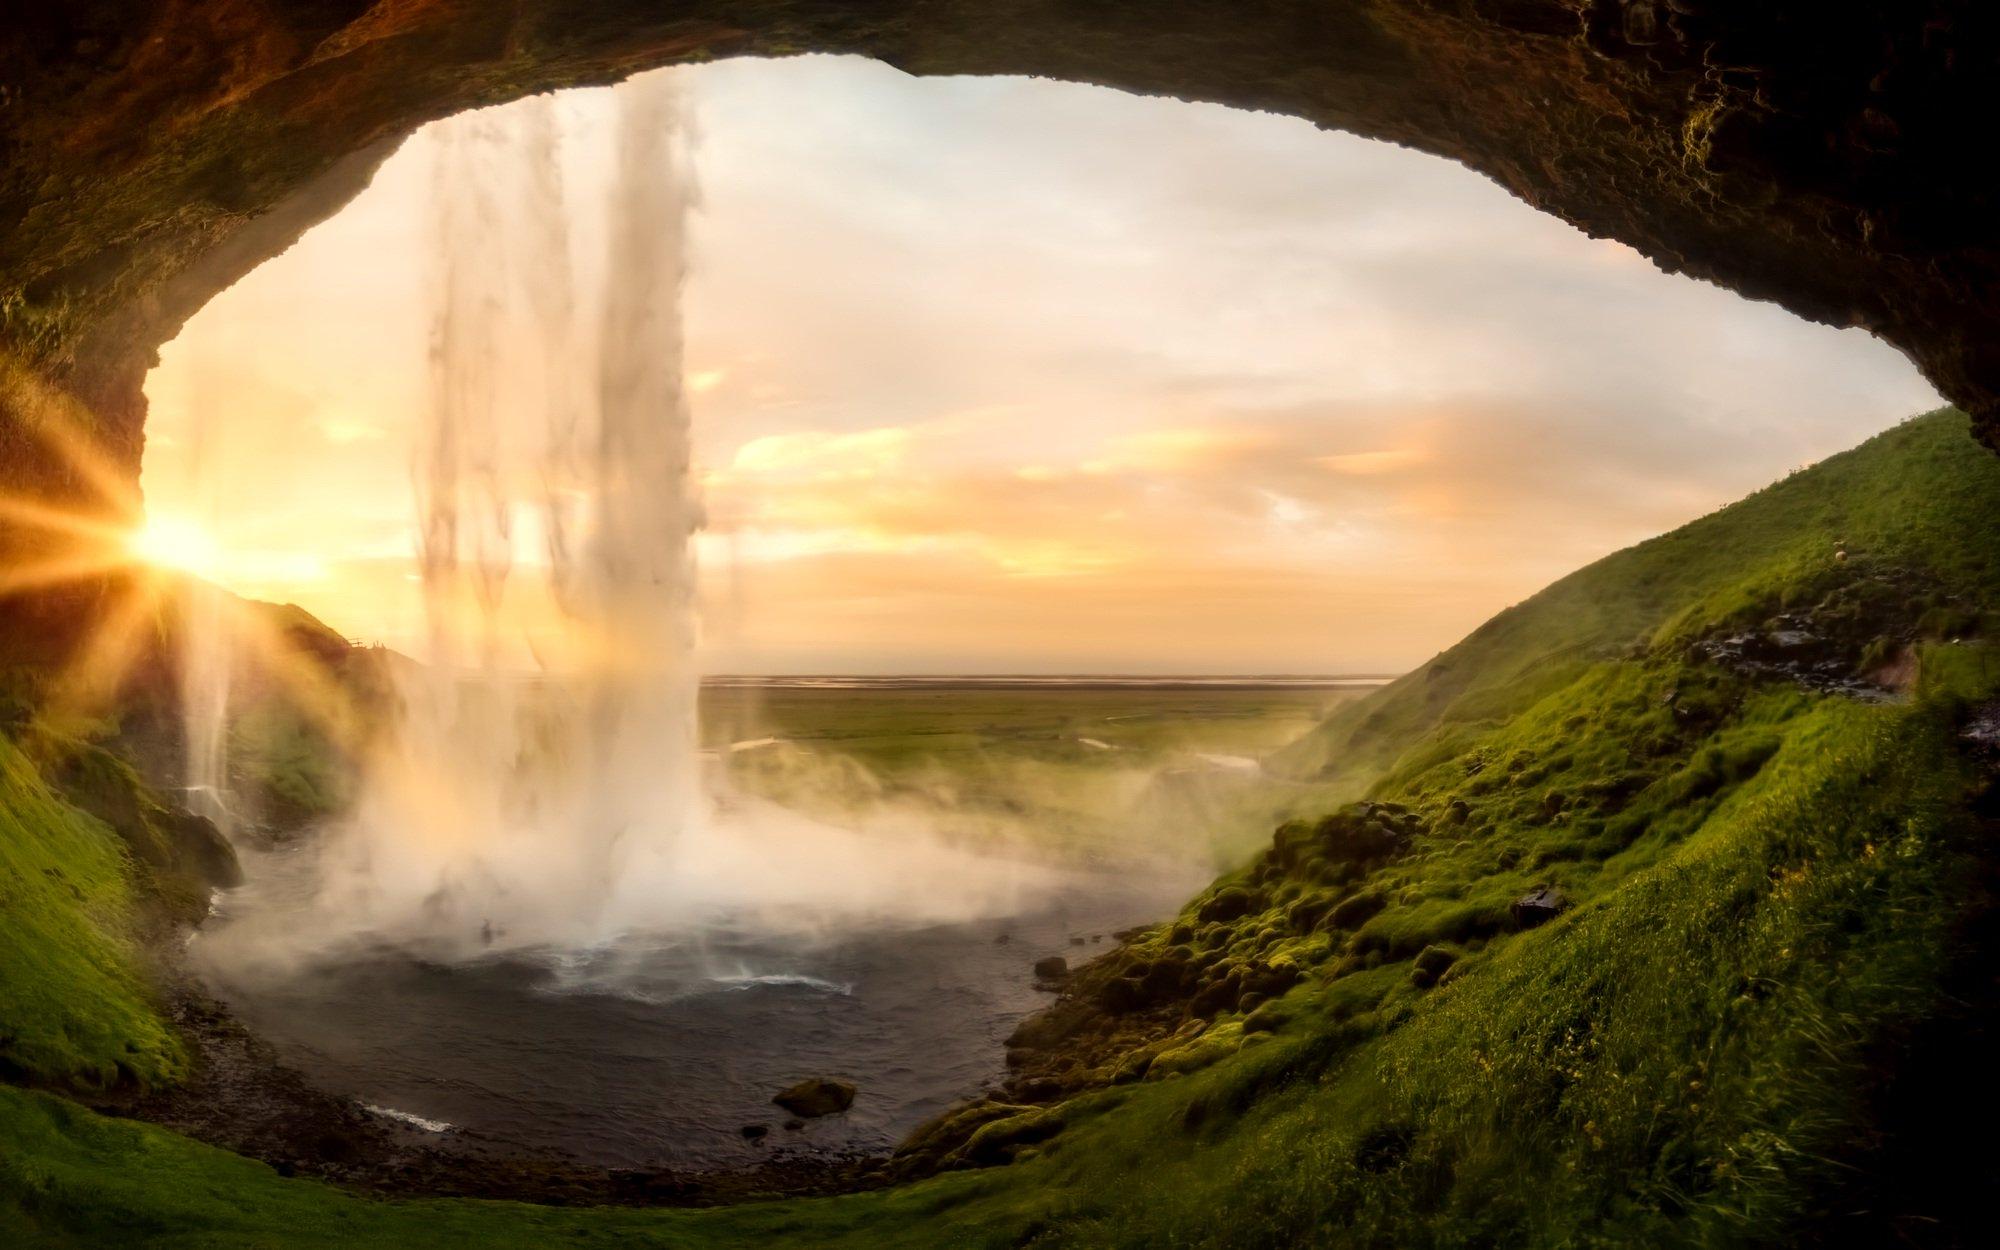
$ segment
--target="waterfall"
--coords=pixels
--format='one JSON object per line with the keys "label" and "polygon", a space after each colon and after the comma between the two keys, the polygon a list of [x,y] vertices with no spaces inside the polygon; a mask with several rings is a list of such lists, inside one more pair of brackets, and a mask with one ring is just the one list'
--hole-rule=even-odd
{"label": "waterfall", "polygon": [[236,823],[228,794],[228,718],[234,659],[234,649],[226,590],[190,575],[181,580],[181,702],[184,755],[184,782],[189,810],[212,820],[225,837],[234,839]]}
{"label": "waterfall", "polygon": [[[228,592],[201,577],[189,574],[179,577],[176,590],[180,620],[179,667],[184,788],[188,809],[213,821],[226,838],[235,838],[237,823],[229,791],[228,750],[230,696],[236,661],[236,645]],[[216,381],[215,362],[202,358],[193,369],[192,420],[186,464],[192,492],[208,499],[210,515],[201,519],[213,524],[217,491],[211,475],[209,414]]]}
{"label": "waterfall", "polygon": [[[686,125],[675,74],[662,71],[622,86],[601,288],[578,291],[563,186],[563,146],[548,99],[441,123],[434,136],[431,404],[416,460],[419,554],[430,647],[422,667],[398,679],[404,717],[392,749],[372,766],[334,881],[344,913],[380,929],[451,945],[590,942],[656,919],[630,883],[658,879],[657,867],[704,808],[697,757],[693,533],[703,520],[690,467],[690,425],[682,378],[686,222],[693,200]],[[557,622],[531,638],[538,670],[524,673],[512,642],[537,605]]]}

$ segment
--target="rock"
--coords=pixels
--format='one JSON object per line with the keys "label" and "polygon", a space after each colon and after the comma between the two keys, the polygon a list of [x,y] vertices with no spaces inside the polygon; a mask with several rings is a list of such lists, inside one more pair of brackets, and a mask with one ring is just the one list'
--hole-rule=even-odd
{"label": "rock", "polygon": [[1420,988],[1431,988],[1457,960],[1457,953],[1447,947],[1432,945],[1424,948],[1413,961],[1411,981]]}
{"label": "rock", "polygon": [[1550,886],[1539,886],[1515,901],[1510,908],[1512,918],[1517,927],[1524,929],[1533,928],[1553,918],[1568,907],[1568,901],[1558,887]]}
{"label": "rock", "polygon": [[1065,1090],[1060,1082],[1048,1077],[1030,1077],[1019,1082],[1013,1087],[1013,1092],[1020,1102],[1034,1104],[1053,1102],[1061,1098]]}
{"label": "rock", "polygon": [[1003,932],[994,937],[994,944],[999,945],[1005,945],[1011,943],[1012,937],[1009,933]]}
{"label": "rock", "polygon": [[784,1121],[782,1126],[786,1131],[795,1132],[805,1129],[805,1122],[800,1119],[794,1118]]}
{"label": "rock", "polygon": [[1364,802],[1351,805],[1316,822],[1290,821],[1274,834],[1269,864],[1283,870],[1337,863],[1363,868],[1398,858],[1410,851],[1414,838],[1424,830],[1423,819],[1411,809],[1395,804]]}
{"label": "rock", "polygon": [[963,1145],[944,1161],[946,1166],[989,1166],[1011,1161],[1024,1147],[1041,1143],[1060,1132],[1065,1125],[1059,1109],[1034,1108],[986,1123],[973,1132]]}
{"label": "rock", "polygon": [[1069,940],[1071,946],[1081,946],[1085,945],[1085,938],[1081,936],[1072,936]]}
{"label": "rock", "polygon": [[1100,988],[1097,995],[1097,1001],[1104,1010],[1114,1014],[1122,1014],[1140,1009],[1148,1005],[1150,1000],[1142,977],[1129,974],[1108,979]]}
{"label": "rock", "polygon": [[772,1102],[796,1116],[809,1119],[843,1112],[852,1105],[857,1091],[853,1084],[835,1079],[811,1078],[802,1081],[774,1096]]}
{"label": "rock", "polygon": [[1049,956],[1036,961],[1033,967],[1033,973],[1038,979],[1046,981],[1058,981],[1068,976],[1069,969],[1066,959],[1061,956]]}
{"label": "rock", "polygon": [[1386,898],[1379,892],[1371,890],[1358,893],[1343,900],[1334,907],[1327,917],[1327,923],[1335,928],[1350,930],[1358,927],[1383,910],[1387,904]]}
{"label": "rock", "polygon": [[739,1131],[742,1137],[749,1141],[758,1141],[767,1136],[770,1131],[768,1125],[758,1124],[749,1124],[741,1127]]}
{"label": "rock", "polygon": [[1190,1014],[1199,1017],[1210,1017],[1220,1012],[1232,1009],[1244,992],[1240,976],[1233,972],[1204,986],[1193,998],[1189,1007]]}
{"label": "rock", "polygon": [[1231,921],[1258,909],[1259,903],[1255,896],[1239,887],[1232,887],[1222,889],[1204,901],[1198,911],[1197,918],[1202,923]]}

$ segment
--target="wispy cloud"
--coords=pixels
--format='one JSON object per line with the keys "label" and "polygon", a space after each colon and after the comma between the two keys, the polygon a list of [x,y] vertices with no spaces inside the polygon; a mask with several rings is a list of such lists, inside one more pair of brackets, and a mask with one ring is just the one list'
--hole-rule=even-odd
{"label": "wispy cloud", "polygon": [[[1891,349],[1657,270],[1625,246],[1589,239],[1451,163],[1277,118],[1030,80],[917,80],[856,60],[724,62],[687,71],[701,105],[704,200],[688,302],[689,376],[711,532],[702,542],[717,623],[709,637],[719,667],[1326,669],[1418,662],[1491,612],[1582,562],[1710,509],[1933,402],[1931,390]],[[167,349],[156,377],[146,488],[155,505],[213,518],[227,546],[264,562],[256,592],[299,599],[352,633],[407,638],[415,632],[408,446],[426,400],[422,160],[404,153],[349,210],[216,301]],[[602,252],[593,198],[605,180],[605,91],[567,95],[560,108],[581,152],[569,170],[582,271]],[[281,577],[288,554],[317,560],[310,577]]]}

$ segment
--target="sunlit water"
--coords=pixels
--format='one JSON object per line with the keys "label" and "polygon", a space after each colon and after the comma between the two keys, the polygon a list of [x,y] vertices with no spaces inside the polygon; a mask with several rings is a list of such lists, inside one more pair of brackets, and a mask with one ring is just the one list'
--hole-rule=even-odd
{"label": "sunlit water", "polygon": [[[925,1118],[1003,1078],[1005,1038],[1021,1017],[1050,1000],[1032,986],[1031,963],[1049,953],[1079,960],[1106,949],[1115,930],[1168,915],[1190,887],[1184,873],[1065,873],[1014,914],[934,924],[859,923],[816,936],[712,919],[702,930],[635,936],[585,950],[521,949],[468,959],[427,960],[398,945],[360,943],[306,964],[267,961],[270,943],[312,894],[315,850],[308,844],[249,856],[250,885],[230,894],[191,950],[202,976],[241,1018],[319,1085],[362,1102],[453,1127],[440,1141],[475,1140],[508,1152],[614,1167],[737,1167],[785,1150],[835,1154],[885,1151]],[[788,1131],[771,1095],[809,1075],[854,1081],[860,1093],[850,1111]],[[761,1145],[743,1139],[746,1125],[770,1126]]]}

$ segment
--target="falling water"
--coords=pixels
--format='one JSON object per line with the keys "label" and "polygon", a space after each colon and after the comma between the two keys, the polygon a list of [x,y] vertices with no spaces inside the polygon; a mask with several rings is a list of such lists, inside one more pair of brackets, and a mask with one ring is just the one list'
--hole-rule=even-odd
{"label": "falling water", "polygon": [[[179,585],[180,640],[179,645],[183,758],[183,780],[189,809],[212,820],[226,837],[234,838],[236,831],[228,778],[228,718],[235,661],[235,642],[226,591],[202,578],[185,575]],[[192,492],[213,501],[216,495],[210,476],[209,425],[207,419],[214,382],[213,362],[203,359],[194,366],[193,420],[186,461]]]}
{"label": "falling water", "polygon": [[181,698],[184,751],[184,780],[190,809],[212,820],[225,837],[235,837],[235,821],[228,793],[228,717],[234,656],[225,591],[199,578],[187,577],[181,585]]}
{"label": "falling water", "polygon": [[688,128],[672,71],[620,86],[601,269],[573,263],[570,223],[593,215],[564,195],[564,146],[548,99],[450,120],[434,128],[431,402],[415,462],[419,571],[428,619],[428,655],[396,673],[402,715],[342,827],[323,841],[311,916],[290,913],[287,931],[244,941],[260,955],[289,942],[316,956],[359,936],[450,957],[531,947],[606,952],[622,934],[673,932],[703,948],[715,933],[809,936],[859,921],[913,921],[1007,913],[1054,878],[1032,863],[982,859],[892,815],[880,828],[836,828],[709,783],[698,748],[694,534],[705,521],[691,465],[681,302],[693,192]]}
{"label": "falling water", "polygon": [[[686,220],[692,201],[686,130],[673,74],[654,74],[623,87],[603,278],[591,326],[575,287],[556,122],[546,98],[507,118],[477,113],[439,128],[434,171],[435,256],[430,418],[418,456],[419,564],[429,626],[427,665],[401,682],[406,718],[394,751],[374,769],[350,843],[345,908],[449,944],[589,941],[644,919],[645,900],[619,896],[621,884],[650,877],[636,866],[664,859],[703,807],[696,754],[692,535],[702,518],[690,471],[689,418],[681,383]],[[508,634],[523,602],[553,609],[558,627],[538,634],[536,674],[518,672]]]}

